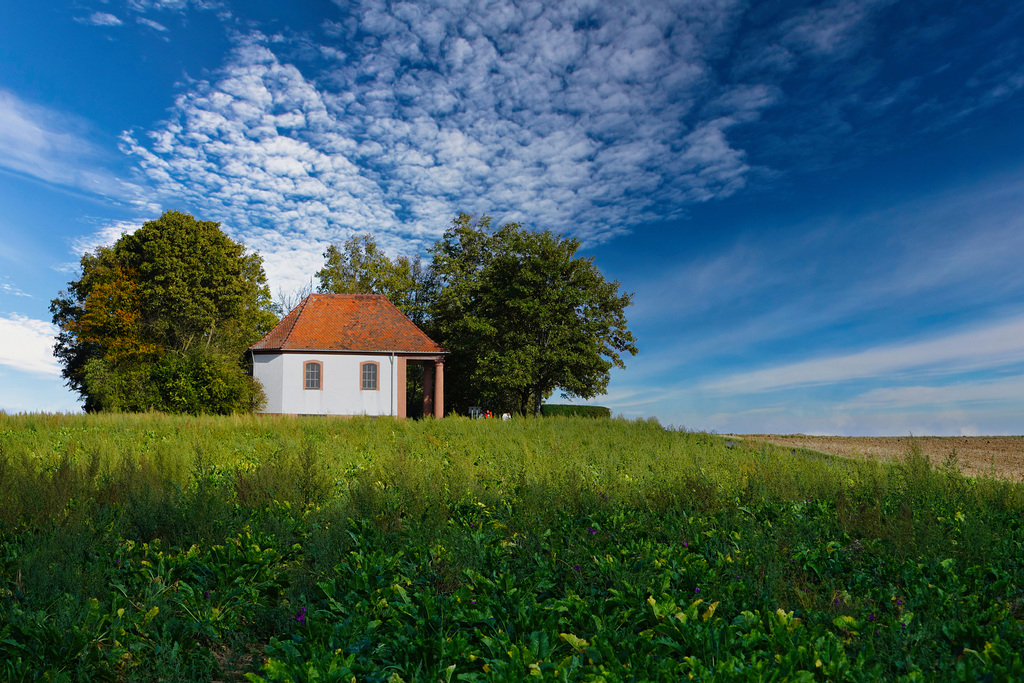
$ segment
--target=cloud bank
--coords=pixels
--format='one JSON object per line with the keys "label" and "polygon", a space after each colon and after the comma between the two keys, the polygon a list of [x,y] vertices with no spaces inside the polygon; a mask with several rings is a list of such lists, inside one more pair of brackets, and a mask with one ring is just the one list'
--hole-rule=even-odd
{"label": "cloud bank", "polygon": [[751,171],[744,152],[730,144],[730,131],[774,104],[779,92],[764,86],[720,86],[709,63],[741,8],[739,3],[558,3],[553,6],[442,2],[385,4],[370,1],[348,5],[315,36],[242,35],[222,70],[178,96],[171,118],[152,133],[127,132],[122,143],[165,198],[182,198],[242,233],[246,243],[266,254],[291,253],[296,240],[308,243],[310,254],[354,231],[374,231],[392,251],[423,247],[439,235],[458,211],[483,212],[596,241],[606,240],[644,222],[678,216],[687,204],[728,196],[744,187]]}
{"label": "cloud bank", "polygon": [[[272,279],[293,289],[306,282],[326,245],[360,231],[372,231],[391,253],[423,250],[461,209],[573,235],[595,245],[645,224],[681,218],[693,204],[726,198],[773,174],[772,164],[821,168],[903,143],[896,122],[920,129],[920,112],[931,111],[948,126],[995,91],[1015,93],[1021,70],[991,42],[972,42],[959,70],[940,76],[915,73],[943,30],[982,31],[978,15],[946,11],[944,28],[900,16],[900,7],[888,0],[865,0],[810,6],[798,2],[756,9],[738,0],[686,3],[658,1],[547,3],[437,0],[414,3],[336,2],[337,13],[315,29],[266,33],[229,21],[235,46],[220,68],[186,85],[165,121],[151,130],[126,131],[121,142],[166,206],[190,205],[265,255]],[[210,8],[210,4],[176,2],[133,2],[130,10]],[[985,27],[1000,36],[1013,26]]]}

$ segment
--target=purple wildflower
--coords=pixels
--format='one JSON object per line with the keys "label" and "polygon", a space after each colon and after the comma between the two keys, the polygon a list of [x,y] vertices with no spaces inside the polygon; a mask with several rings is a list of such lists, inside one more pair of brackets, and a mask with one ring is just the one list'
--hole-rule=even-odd
{"label": "purple wildflower", "polygon": [[597,533],[597,529],[594,527],[590,527],[588,530],[591,535],[596,535]]}
{"label": "purple wildflower", "polygon": [[302,606],[299,611],[294,618],[296,622],[303,626],[306,622],[306,607]]}
{"label": "purple wildflower", "polygon": [[700,592],[700,588],[698,587],[697,586],[694,590],[695,593],[699,593]]}

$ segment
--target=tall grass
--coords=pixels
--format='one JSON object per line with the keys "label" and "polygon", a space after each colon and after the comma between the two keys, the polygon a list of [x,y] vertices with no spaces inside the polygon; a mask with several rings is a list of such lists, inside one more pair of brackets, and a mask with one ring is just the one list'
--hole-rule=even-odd
{"label": "tall grass", "polygon": [[[299,666],[323,654],[323,667],[377,673],[385,650],[392,669],[423,680],[444,677],[450,650],[471,654],[472,680],[509,663],[502,658],[527,637],[550,644],[524,666],[569,654],[635,665],[672,654],[654,646],[679,641],[698,654],[735,636],[740,649],[784,633],[802,633],[803,656],[849,670],[850,681],[909,675],[930,665],[937,680],[964,649],[984,651],[989,672],[1002,665],[991,657],[1024,648],[1023,484],[962,475],[954,452],[937,468],[913,445],[898,464],[853,460],[663,428],[656,422],[575,418],[410,420],[267,417],[191,417],[154,415],[0,415],[0,617],[0,655],[25,657],[0,673],[22,681],[44,661],[71,662],[82,671],[104,662],[111,680],[204,680],[232,669],[212,660],[214,649],[257,649],[248,671],[257,670],[267,641],[278,659]],[[696,595],[718,606],[715,619],[701,607],[709,645],[693,645],[693,631],[667,631]],[[326,616],[302,647],[273,640],[296,628],[298,604]],[[360,601],[361,629],[391,629],[388,643],[365,653],[349,601]],[[485,617],[466,606],[487,588]],[[311,643],[333,642],[342,627],[357,629],[320,653]],[[388,601],[417,606],[422,612],[389,612]],[[605,639],[606,650],[584,650],[585,638]],[[494,641],[490,670],[477,661]],[[69,645],[56,623],[81,636]],[[118,628],[128,634],[113,643],[102,639]],[[332,660],[334,650],[364,666]],[[69,674],[65,680],[91,680],[89,673]],[[676,680],[680,670],[663,670],[665,680]],[[118,651],[131,635],[136,650]],[[557,640],[566,631],[584,640]],[[793,675],[808,663],[794,660]]]}
{"label": "tall grass", "polygon": [[[151,415],[36,415],[0,416],[0,525],[58,525],[89,505],[138,508],[138,514],[149,515],[161,506],[176,507],[183,499],[216,498],[220,511],[234,506],[261,508],[274,501],[301,508],[329,505],[360,517],[442,522],[461,504],[507,505],[529,517],[542,518],[556,510],[583,514],[598,505],[661,513],[671,510],[718,510],[778,501],[833,500],[843,523],[875,536],[896,533],[889,520],[907,518],[916,532],[927,526],[924,512],[953,505],[1019,511],[1024,504],[1024,487],[994,478],[970,479],[961,474],[953,453],[942,468],[933,468],[915,445],[895,467],[872,461],[849,460],[762,444],[735,443],[712,435],[663,429],[657,422],[555,418],[504,421],[451,418],[435,421],[238,416],[232,417],[190,417]],[[149,530],[159,534],[159,513]]]}

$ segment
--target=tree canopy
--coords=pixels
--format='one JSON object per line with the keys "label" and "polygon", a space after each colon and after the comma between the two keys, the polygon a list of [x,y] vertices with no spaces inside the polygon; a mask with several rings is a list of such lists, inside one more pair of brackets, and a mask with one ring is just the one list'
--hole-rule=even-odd
{"label": "tree canopy", "polygon": [[618,281],[608,282],[591,259],[575,255],[581,242],[545,231],[532,232],[515,223],[507,223],[492,231],[488,215],[477,218],[460,213],[438,243],[431,247],[431,275],[436,291],[429,308],[431,333],[450,353],[450,362],[446,364],[446,402],[459,410],[475,403],[522,413],[538,412],[542,401],[557,389],[567,396],[589,399],[606,391],[612,366],[623,367],[622,353],[637,354],[634,338],[626,326],[625,310],[631,303],[631,294],[620,293]]}
{"label": "tree canopy", "polygon": [[81,258],[81,276],[51,302],[53,320],[60,330],[55,349],[68,385],[83,397],[86,411],[106,410],[228,413],[252,409],[260,400],[261,390],[244,370],[244,351],[276,324],[261,257],[228,237],[215,222],[199,221],[187,214],[171,210],[158,219],[144,224],[138,231]]}
{"label": "tree canopy", "polygon": [[325,253],[326,265],[317,274],[322,292],[384,294],[450,353],[445,366],[446,406],[463,412],[471,405],[484,405],[494,410],[524,413],[537,412],[543,399],[559,389],[564,395],[588,399],[606,391],[612,366],[624,367],[623,353],[636,354],[635,339],[626,326],[625,309],[631,304],[631,295],[619,292],[619,282],[607,282],[592,260],[575,255],[581,242],[545,231],[531,232],[517,223],[507,223],[492,231],[490,216],[473,217],[463,212],[429,250],[430,266],[424,273],[418,257],[388,259],[369,234],[351,237],[341,248],[331,245]]}
{"label": "tree canopy", "polygon": [[331,244],[324,253],[325,266],[315,274],[319,282],[319,291],[323,293],[350,294],[383,294],[415,323],[422,325],[425,320],[430,287],[419,257],[398,256],[392,261],[380,249],[370,234],[351,236],[341,247]]}

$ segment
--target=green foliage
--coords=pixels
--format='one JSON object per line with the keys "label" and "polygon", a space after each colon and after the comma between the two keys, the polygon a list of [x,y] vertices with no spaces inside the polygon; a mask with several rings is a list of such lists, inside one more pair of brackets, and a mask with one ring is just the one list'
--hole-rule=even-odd
{"label": "green foliage", "polygon": [[54,322],[60,329],[55,353],[62,363],[67,384],[83,396],[86,410],[200,412],[226,413],[249,410],[261,402],[261,389],[244,373],[244,351],[276,323],[259,254],[246,254],[244,246],[228,238],[215,223],[195,220],[191,215],[170,211],[131,234],[123,236],[111,248],[103,247],[81,257],[82,276],[50,303]]}
{"label": "green foliage", "polygon": [[545,417],[552,417],[556,416],[569,417],[611,418],[611,411],[609,408],[600,406],[585,406],[565,404],[542,404],[540,414]]}
{"label": "green foliage", "polygon": [[498,412],[539,413],[541,401],[558,389],[568,396],[591,398],[605,391],[612,366],[624,367],[622,354],[636,354],[635,340],[626,327],[625,310],[631,303],[631,295],[619,292],[619,282],[607,282],[591,259],[575,256],[581,242],[544,231],[535,233],[511,222],[491,231],[490,218],[460,214],[439,241],[428,250],[431,256],[430,272],[422,272],[419,258],[399,257],[393,261],[383,254],[370,235],[353,236],[340,247],[331,244],[325,253],[325,265],[317,274],[320,292],[384,294],[450,353],[446,369],[446,405],[450,411],[465,413],[470,405],[483,405]]}
{"label": "green foliage", "polygon": [[591,259],[575,256],[581,242],[545,231],[532,232],[515,223],[504,224],[492,232],[488,215],[477,219],[461,213],[439,242],[428,250],[432,256],[431,275],[438,289],[430,308],[430,326],[436,340],[451,352],[446,370],[446,400],[454,410],[465,411],[469,405],[485,405],[495,410],[539,414],[542,399],[559,389],[566,395],[588,399],[605,392],[612,366],[623,367],[622,353],[636,354],[635,340],[626,327],[625,310],[631,303],[631,295],[619,292],[619,282],[607,282]]}
{"label": "green foliage", "polygon": [[426,275],[422,269],[420,257],[399,256],[393,261],[382,252],[370,234],[351,236],[341,247],[331,244],[324,253],[325,266],[315,274],[319,281],[319,291],[325,293],[350,294],[383,294],[416,324],[422,324],[425,319],[429,289]]}
{"label": "green foliage", "polygon": [[168,416],[154,415],[0,416],[0,680],[90,681],[524,680],[800,680],[873,681],[1020,680],[1024,673],[1024,484],[963,477],[952,459],[933,469],[913,449],[893,467],[667,430],[650,421],[584,419],[420,421]]}

